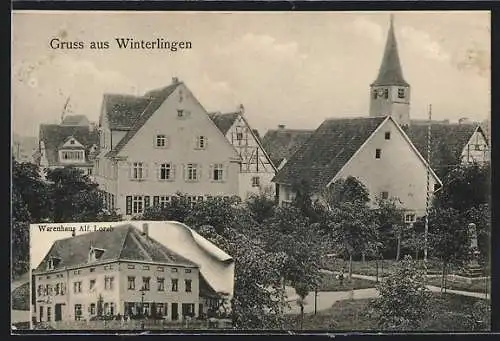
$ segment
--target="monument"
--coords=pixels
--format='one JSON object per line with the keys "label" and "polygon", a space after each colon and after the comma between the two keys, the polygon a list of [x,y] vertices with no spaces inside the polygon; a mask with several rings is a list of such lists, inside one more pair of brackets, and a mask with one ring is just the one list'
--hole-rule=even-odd
{"label": "monument", "polygon": [[476,224],[470,223],[468,226],[468,232],[471,244],[470,245],[472,252],[472,257],[468,265],[465,270],[464,275],[470,278],[477,278],[482,276],[482,268],[479,263],[479,259],[480,253],[478,246],[478,240],[477,235]]}

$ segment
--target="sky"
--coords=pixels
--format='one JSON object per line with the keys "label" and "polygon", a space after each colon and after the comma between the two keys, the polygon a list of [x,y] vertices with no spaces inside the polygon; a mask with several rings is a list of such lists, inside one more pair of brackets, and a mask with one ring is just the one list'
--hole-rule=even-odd
{"label": "sky", "polygon": [[[12,127],[15,134],[37,137],[40,123],[59,123],[62,110],[68,97],[70,113],[86,115],[91,121],[98,121],[104,92],[141,95],[150,90],[169,85],[175,76],[184,82],[207,111],[234,111],[242,103],[249,123],[262,134],[282,123],[288,128],[315,129],[326,118],[368,116],[369,98],[369,85],[376,78],[381,61],[390,17],[388,12],[95,12],[14,11],[12,22]],[[480,122],[490,117],[490,12],[394,12],[395,29],[404,76],[411,86],[411,119],[426,119],[428,105],[432,103],[433,119],[456,121],[463,116]],[[49,42],[54,37],[68,41],[111,41],[118,37],[151,40],[158,38],[192,42],[192,49],[174,51],[163,50],[120,50],[113,45],[108,50],[74,49],[50,49]]]}

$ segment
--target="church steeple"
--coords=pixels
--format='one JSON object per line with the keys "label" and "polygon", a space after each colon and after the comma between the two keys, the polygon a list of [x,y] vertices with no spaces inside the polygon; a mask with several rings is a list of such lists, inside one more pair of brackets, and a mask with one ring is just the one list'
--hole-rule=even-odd
{"label": "church steeple", "polygon": [[370,85],[371,89],[370,114],[371,117],[390,115],[403,126],[410,124],[409,111],[410,86],[403,77],[403,75],[394,28],[394,18],[391,13],[389,28],[384,53],[378,75],[375,81]]}

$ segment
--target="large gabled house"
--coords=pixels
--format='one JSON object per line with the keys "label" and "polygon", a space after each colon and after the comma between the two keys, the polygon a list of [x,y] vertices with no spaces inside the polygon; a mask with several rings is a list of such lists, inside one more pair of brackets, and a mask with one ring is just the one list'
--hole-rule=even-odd
{"label": "large gabled house", "polygon": [[[60,321],[89,320],[101,315],[115,316],[159,316],[171,321],[182,320],[187,316],[196,317],[214,312],[220,307],[221,295],[231,298],[234,279],[234,263],[231,257],[183,224],[172,222],[157,222],[155,228],[150,228],[149,223],[143,223],[142,231],[130,223],[122,224],[105,230],[85,233],[56,241],[33,272],[35,322],[56,323]],[[151,237],[151,231],[157,231],[156,237]],[[177,250],[173,250],[170,246],[175,244]],[[170,244],[164,245],[165,239]]]}
{"label": "large gabled house", "polygon": [[300,146],[310,138],[315,131],[311,129],[288,129],[283,125],[279,125],[277,129],[271,129],[267,131],[262,140],[262,145],[270,157],[273,163],[277,169],[281,169],[286,162],[300,147]]}
{"label": "large gabled house", "polygon": [[99,123],[100,139],[100,152],[95,164],[95,178],[103,194],[106,205],[129,217],[143,213],[146,208],[152,205],[163,205],[179,192],[186,194],[193,203],[208,197],[217,196],[231,196],[239,194],[239,174],[241,159],[233,146],[227,139],[184,83],[174,78],[172,84],[163,88],[151,91],[142,96],[116,95],[104,95]]}
{"label": "large gabled house", "polygon": [[67,122],[64,124],[41,124],[39,131],[39,146],[37,156],[35,161],[40,167],[51,169],[69,166],[75,167],[83,170],[85,174],[92,175],[93,167],[93,161],[98,149],[98,131],[91,125],[72,125]]}
{"label": "large gabled house", "polygon": [[[432,122],[430,126],[430,164],[440,177],[444,177],[449,171],[460,165],[473,163],[484,164],[490,162],[490,149],[488,139],[483,129],[480,125],[471,123],[458,123]],[[428,159],[428,149],[429,123],[412,124],[408,130],[408,134],[415,145],[424,158]]]}
{"label": "large gabled house", "polygon": [[239,195],[242,199],[246,199],[250,194],[265,193],[269,193],[274,194],[274,185],[271,181],[275,174],[276,168],[268,155],[262,145],[257,131],[251,128],[244,114],[242,106],[239,111],[228,113],[211,113],[210,116],[213,121],[234,147],[241,158],[239,177]]}
{"label": "large gabled house", "polygon": [[278,172],[273,180],[277,185],[279,203],[290,202],[295,196],[296,186],[303,182],[307,183],[314,198],[321,198],[327,188],[336,181],[351,176],[355,177],[367,187],[373,203],[378,199],[398,198],[409,212],[411,219],[425,214],[427,191],[427,175],[429,171],[430,191],[434,192],[442,186],[441,182],[403,130],[391,116],[384,117],[329,119],[323,122],[309,139],[293,154],[288,162]]}

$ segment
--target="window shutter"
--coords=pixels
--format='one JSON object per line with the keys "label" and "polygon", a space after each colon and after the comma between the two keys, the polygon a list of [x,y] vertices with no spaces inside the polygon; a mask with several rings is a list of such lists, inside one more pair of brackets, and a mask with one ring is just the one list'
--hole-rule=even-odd
{"label": "window shutter", "polygon": [[126,213],[127,215],[131,215],[132,213],[132,196],[127,196],[126,199]]}
{"label": "window shutter", "polygon": [[146,208],[150,207],[150,196],[144,196],[144,207]]}
{"label": "window shutter", "polygon": [[223,169],[222,181],[227,181],[228,177],[229,169],[229,165],[225,165],[224,164]]}
{"label": "window shutter", "polygon": [[153,206],[159,206],[159,196],[154,196],[153,199]]}
{"label": "window shutter", "polygon": [[173,180],[175,179],[176,171],[176,165],[172,163],[171,164],[171,179]]}
{"label": "window shutter", "polygon": [[209,175],[209,179],[212,180],[213,180],[214,166],[214,164],[211,164],[210,166]]}

